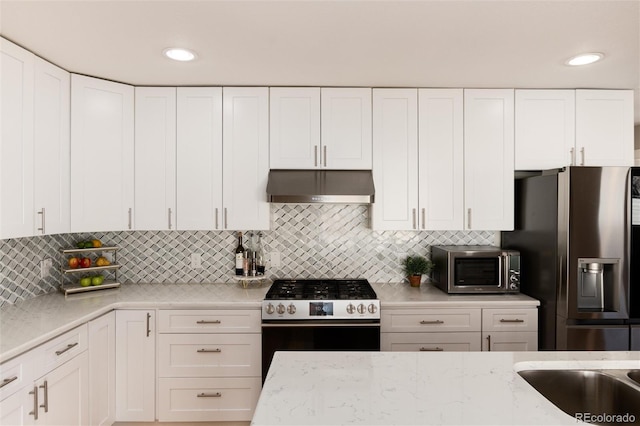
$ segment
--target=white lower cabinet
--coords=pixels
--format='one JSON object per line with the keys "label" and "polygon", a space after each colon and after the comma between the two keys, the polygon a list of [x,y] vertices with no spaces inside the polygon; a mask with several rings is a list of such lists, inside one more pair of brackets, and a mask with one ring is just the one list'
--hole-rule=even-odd
{"label": "white lower cabinet", "polygon": [[159,315],[158,356],[158,421],[251,421],[261,388],[261,331],[260,312],[251,310],[160,310]]}
{"label": "white lower cabinet", "polygon": [[425,352],[444,351],[537,351],[537,307],[529,307],[501,309],[485,308],[454,308],[382,309],[381,314],[381,351],[421,351]]}
{"label": "white lower cabinet", "polygon": [[89,425],[94,426],[111,425],[115,420],[115,310],[93,320],[88,323],[89,378]]}
{"label": "white lower cabinet", "polygon": [[115,389],[116,421],[155,421],[155,378],[156,374],[155,361],[155,310],[117,310],[116,315],[116,349],[115,353],[116,371]]}
{"label": "white lower cabinet", "polygon": [[483,322],[482,326],[483,334],[482,344],[483,350],[490,351],[537,351],[538,347],[538,326],[537,309],[483,309]]}
{"label": "white lower cabinet", "polygon": [[30,425],[34,423],[34,414],[37,409],[37,400],[35,394],[38,391],[33,382],[34,377],[34,351],[30,351],[6,362],[0,365],[0,425]]}
{"label": "white lower cabinet", "polygon": [[381,351],[475,351],[480,350],[481,338],[481,308],[461,309],[405,309],[381,310]]}

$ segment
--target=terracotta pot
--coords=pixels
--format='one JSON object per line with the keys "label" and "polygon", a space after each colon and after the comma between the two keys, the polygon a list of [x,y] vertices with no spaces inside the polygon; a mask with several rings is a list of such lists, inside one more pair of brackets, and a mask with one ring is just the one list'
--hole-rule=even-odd
{"label": "terracotta pot", "polygon": [[420,285],[422,276],[420,275],[412,275],[408,277],[409,282],[412,287],[419,287]]}

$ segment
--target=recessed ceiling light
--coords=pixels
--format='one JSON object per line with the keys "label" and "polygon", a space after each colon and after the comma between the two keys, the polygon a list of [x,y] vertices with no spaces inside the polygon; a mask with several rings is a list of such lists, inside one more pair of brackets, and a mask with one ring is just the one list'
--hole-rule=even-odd
{"label": "recessed ceiling light", "polygon": [[571,58],[565,62],[566,65],[575,66],[587,65],[601,60],[605,56],[601,53],[586,53],[575,56]]}
{"label": "recessed ceiling light", "polygon": [[163,51],[164,55],[173,60],[180,61],[191,61],[196,58],[196,54],[188,49],[180,48],[168,48]]}

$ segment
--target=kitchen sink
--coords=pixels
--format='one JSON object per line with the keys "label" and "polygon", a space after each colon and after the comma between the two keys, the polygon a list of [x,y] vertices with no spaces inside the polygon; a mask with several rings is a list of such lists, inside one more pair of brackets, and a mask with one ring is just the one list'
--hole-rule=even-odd
{"label": "kitchen sink", "polygon": [[640,385],[640,370],[632,370],[627,373],[627,377],[629,378],[639,385]]}
{"label": "kitchen sink", "polygon": [[[618,416],[624,416],[628,419],[634,416],[632,421],[640,419],[640,370],[524,370],[517,373],[522,377],[542,395],[563,411],[579,420],[585,420],[585,416],[597,416],[592,418],[598,422],[587,421],[594,424],[611,425],[623,423]],[[632,383],[629,379],[636,380]]]}

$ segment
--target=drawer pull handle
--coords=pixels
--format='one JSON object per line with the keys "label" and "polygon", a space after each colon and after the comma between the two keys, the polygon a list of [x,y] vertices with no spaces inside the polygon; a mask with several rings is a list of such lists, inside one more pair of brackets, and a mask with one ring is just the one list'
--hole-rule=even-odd
{"label": "drawer pull handle", "polygon": [[198,353],[220,353],[221,351],[221,349],[220,348],[212,349],[206,349],[202,348],[197,350]]}
{"label": "drawer pull handle", "polygon": [[445,322],[441,320],[433,320],[431,321],[423,320],[419,322],[421,323],[420,324],[426,325],[431,324],[442,324]]}
{"label": "drawer pull handle", "polygon": [[4,387],[5,386],[18,379],[18,376],[13,376],[13,377],[2,380],[4,381],[0,384],[0,388]]}
{"label": "drawer pull handle", "polygon": [[72,344],[68,344],[66,348],[62,350],[57,351],[54,353],[58,356],[59,356],[68,351],[74,347],[78,345],[78,342]]}
{"label": "drawer pull handle", "polygon": [[444,351],[444,349],[440,347],[430,348],[421,347],[419,350],[422,351]]}
{"label": "drawer pull handle", "polygon": [[204,392],[197,395],[198,398],[217,398],[222,397],[222,394],[220,392],[212,393],[204,393]]}
{"label": "drawer pull handle", "polygon": [[219,320],[201,320],[197,321],[197,324],[219,324],[222,322]]}
{"label": "drawer pull handle", "polygon": [[500,319],[500,322],[503,323],[522,323],[525,321],[522,319]]}
{"label": "drawer pull handle", "polygon": [[45,380],[43,385],[38,386],[43,389],[44,389],[44,403],[39,406],[42,408],[44,408],[44,412],[47,413],[48,413],[48,384],[47,380]]}
{"label": "drawer pull handle", "polygon": [[34,416],[34,420],[38,420],[38,413],[39,409],[38,402],[38,387],[34,386],[33,390],[29,392],[30,395],[34,395],[33,406],[33,410],[27,414]]}

